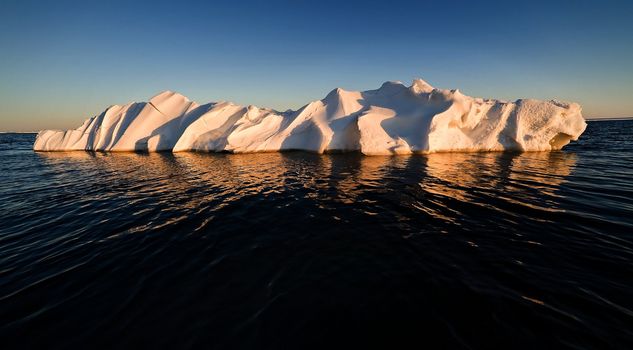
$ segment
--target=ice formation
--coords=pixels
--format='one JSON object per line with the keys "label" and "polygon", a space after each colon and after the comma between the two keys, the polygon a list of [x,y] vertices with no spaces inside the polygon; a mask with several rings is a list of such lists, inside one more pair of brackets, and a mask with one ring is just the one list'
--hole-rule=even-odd
{"label": "ice formation", "polygon": [[542,151],[557,150],[579,137],[586,127],[579,104],[526,99],[509,102],[468,97],[456,90],[437,89],[417,78],[409,88],[399,82],[386,82],[379,89],[360,92],[335,89],[322,100],[312,102],[296,111],[283,112],[251,106],[245,107],[228,102],[211,103],[200,105],[177,93],[169,91],[162,92],[145,103],[133,103],[111,106],[99,115],[87,120],[77,129],[67,131],[45,130],[38,133],[34,146],[35,151],[58,151],[75,150],[98,151],[165,151],[254,152],[292,150],[303,150],[321,153],[331,151],[359,151],[368,155],[399,154],[456,151]]}

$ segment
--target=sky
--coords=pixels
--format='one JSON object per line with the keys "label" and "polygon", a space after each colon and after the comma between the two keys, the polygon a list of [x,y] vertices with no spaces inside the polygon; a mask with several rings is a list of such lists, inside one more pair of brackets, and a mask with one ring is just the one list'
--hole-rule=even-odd
{"label": "sky", "polygon": [[383,82],[397,80],[409,85],[414,78],[421,78],[439,88],[456,88],[470,96],[512,100],[520,98],[555,99],[578,102],[583,106],[583,115],[588,118],[633,116],[633,1],[417,1],[413,2],[389,1],[202,1],[60,1],[0,0],[0,131],[31,131],[74,128],[111,105],[146,100],[163,90],[175,90],[200,103],[223,100],[284,110],[298,108],[311,101],[321,99],[332,89],[365,90],[378,88]]}

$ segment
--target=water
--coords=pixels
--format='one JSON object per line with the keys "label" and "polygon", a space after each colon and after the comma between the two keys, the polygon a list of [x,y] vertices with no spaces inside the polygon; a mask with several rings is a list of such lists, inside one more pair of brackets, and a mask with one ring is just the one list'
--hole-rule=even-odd
{"label": "water", "polygon": [[35,135],[2,134],[0,138],[0,339],[4,347],[98,348],[150,346],[188,348],[317,348],[379,346],[390,348],[626,348],[633,347],[633,121],[592,122],[580,141],[560,152],[515,154],[487,153],[386,157],[364,157],[358,154],[317,155],[305,153],[236,155],[220,154],[147,154],[35,153],[30,149]]}

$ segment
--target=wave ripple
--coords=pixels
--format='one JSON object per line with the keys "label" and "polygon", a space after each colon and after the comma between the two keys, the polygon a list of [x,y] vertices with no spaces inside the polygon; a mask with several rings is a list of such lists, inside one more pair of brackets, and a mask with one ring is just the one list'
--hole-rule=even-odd
{"label": "wave ripple", "polygon": [[457,153],[388,157],[364,157],[358,154],[321,155],[302,153],[247,154],[35,153],[30,150],[35,135],[1,134],[0,140],[0,338],[6,346],[59,348],[131,346],[245,348],[424,345],[431,344],[452,348],[631,348],[633,344],[633,237],[633,127],[630,121],[591,122],[583,138],[560,153]]}

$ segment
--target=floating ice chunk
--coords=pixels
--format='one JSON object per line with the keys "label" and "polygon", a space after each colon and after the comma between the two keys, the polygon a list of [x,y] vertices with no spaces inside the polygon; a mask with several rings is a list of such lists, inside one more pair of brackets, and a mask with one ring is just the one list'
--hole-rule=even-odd
{"label": "floating ice chunk", "polygon": [[586,127],[579,104],[554,101],[520,100],[512,102],[474,98],[464,95],[458,90],[437,89],[421,79],[417,79],[408,87],[399,82],[386,82],[379,89],[360,92],[335,89],[322,100],[312,102],[297,111],[278,112],[253,106],[244,107],[227,102],[212,103],[200,105],[175,92],[166,91],[155,96],[146,103],[134,103],[111,106],[99,115],[89,119],[77,129],[66,131],[44,130],[39,133],[33,147],[37,151],[87,150],[92,151],[168,151],[251,152],[293,150],[302,150],[320,153],[331,151],[359,151],[368,155],[460,151],[547,151],[560,149],[583,134]]}

